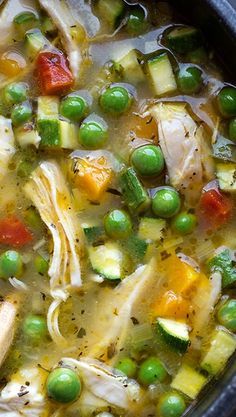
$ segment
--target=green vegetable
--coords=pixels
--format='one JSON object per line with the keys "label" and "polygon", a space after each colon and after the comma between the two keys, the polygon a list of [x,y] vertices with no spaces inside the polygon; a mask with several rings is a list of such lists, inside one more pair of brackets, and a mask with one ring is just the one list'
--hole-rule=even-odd
{"label": "green vegetable", "polygon": [[229,124],[229,136],[230,140],[236,142],[236,118],[235,118],[231,120]]}
{"label": "green vegetable", "polygon": [[37,255],[35,259],[34,260],[34,264],[36,269],[39,274],[43,275],[47,274],[49,266],[48,262],[40,255]]}
{"label": "green vegetable", "polygon": [[236,332],[236,299],[230,299],[223,303],[223,304],[219,309],[217,313],[217,318],[220,324],[224,326],[229,330],[233,332]]}
{"label": "green vegetable", "polygon": [[63,120],[59,120],[59,130],[60,144],[61,148],[68,149],[77,149],[78,147],[78,132],[79,130],[77,125],[68,121]]}
{"label": "green vegetable", "polygon": [[167,375],[167,372],[162,362],[156,357],[149,357],[149,358],[142,362],[139,369],[138,374],[138,379],[139,381],[142,385],[147,386],[156,382],[162,382],[166,379]]}
{"label": "green vegetable", "polygon": [[25,337],[31,341],[35,343],[38,343],[47,336],[47,323],[44,317],[38,315],[34,315],[30,314],[24,319],[23,324],[23,332]]}
{"label": "green vegetable", "polygon": [[177,81],[178,87],[182,93],[187,94],[191,94],[196,93],[200,90],[202,83],[202,72],[198,67],[192,66],[182,66],[177,75]]}
{"label": "green vegetable", "polygon": [[212,339],[211,337],[210,347],[206,354],[204,355],[201,363],[201,367],[209,373],[214,375],[221,371],[225,367],[226,363],[230,357],[234,352],[236,348],[236,338],[232,335],[225,331],[217,328],[213,334]]}
{"label": "green vegetable", "polygon": [[29,86],[26,83],[20,82],[19,83],[15,82],[16,83],[11,83],[7,85],[4,89],[3,93],[4,101],[9,105],[17,104],[22,102],[26,100],[27,98]]}
{"label": "green vegetable", "polygon": [[94,244],[103,239],[104,237],[104,231],[103,227],[99,226],[93,226],[89,227],[85,226],[87,227],[83,227],[83,230],[87,240],[89,244]]}
{"label": "green vegetable", "polygon": [[162,219],[143,217],[145,218],[141,218],[138,231],[138,237],[145,240],[152,241],[156,241],[160,240],[163,236],[163,231],[165,230],[166,226],[166,221]]}
{"label": "green vegetable", "polygon": [[34,29],[27,31],[25,34],[25,45],[26,53],[30,60],[34,60],[38,54],[43,48],[44,46],[49,45],[49,42],[39,29]]}
{"label": "green vegetable", "polygon": [[35,13],[29,11],[25,11],[16,15],[13,20],[16,28],[22,34],[23,34],[28,30],[33,28],[39,25],[39,20]]}
{"label": "green vegetable", "polygon": [[123,113],[128,110],[131,105],[132,99],[131,101],[131,96],[127,89],[121,86],[113,86],[108,88],[103,92],[102,93],[100,97],[100,104],[102,108],[105,112],[115,114],[119,114]]}
{"label": "green vegetable", "polygon": [[132,164],[137,172],[142,176],[151,177],[159,174],[163,171],[164,167],[164,159],[163,154],[159,146],[151,145],[144,145],[134,150],[132,154],[131,159]]}
{"label": "green vegetable", "polygon": [[66,97],[61,101],[60,108],[60,113],[63,117],[67,118],[72,121],[77,122],[78,122],[84,117],[87,112],[88,108],[88,106],[84,98],[80,96],[71,95]]}
{"label": "green vegetable", "polygon": [[147,66],[154,92],[157,96],[161,96],[165,94],[173,93],[177,89],[177,85],[176,83],[174,74],[170,60],[167,53],[162,53],[148,60]]}
{"label": "green vegetable", "polygon": [[217,163],[216,166],[216,176],[219,182],[219,185],[220,189],[226,192],[235,192],[236,190],[236,164],[234,163]]}
{"label": "green vegetable", "polygon": [[184,400],[182,396],[176,392],[172,391],[174,392],[168,392],[161,395],[159,399],[157,408],[158,416],[163,417],[180,417],[184,412],[186,408],[186,405]]}
{"label": "green vegetable", "polygon": [[120,359],[116,365],[115,368],[122,372],[129,378],[134,378],[136,374],[137,370],[137,365],[135,361],[128,357],[123,357],[125,358]]}
{"label": "green vegetable", "polygon": [[37,210],[32,206],[31,206],[27,208],[24,213],[24,217],[25,221],[30,228],[38,230],[42,229],[43,223],[39,214]]}
{"label": "green vegetable", "polygon": [[31,162],[27,161],[21,161],[17,168],[17,175],[22,178],[28,178],[33,169],[32,164]]}
{"label": "green vegetable", "polygon": [[230,140],[219,134],[218,133],[216,140],[216,142],[212,145],[213,151],[213,156],[218,159],[225,161],[236,162],[236,148],[235,144],[230,141]]}
{"label": "green vegetable", "polygon": [[42,147],[60,147],[61,145],[60,125],[59,120],[59,98],[54,96],[39,96],[38,99],[37,124],[39,134],[41,138],[40,145]]}
{"label": "green vegetable", "polygon": [[12,250],[9,250],[1,254],[0,259],[0,277],[6,279],[10,277],[18,277],[22,275],[23,269],[23,263],[21,255],[17,252]]}
{"label": "green vegetable", "polygon": [[196,28],[185,26],[180,26],[182,27],[177,27],[173,29],[168,33],[167,38],[167,43],[168,47],[172,49],[176,52],[181,54],[185,54],[190,52],[201,46],[202,42],[202,37],[200,33]]}
{"label": "green vegetable", "polygon": [[41,24],[42,31],[47,35],[52,35],[56,34],[57,30],[57,28],[55,24],[51,18],[47,16],[44,16],[43,20]]}
{"label": "green vegetable", "polygon": [[139,56],[138,52],[134,49],[132,49],[117,62],[114,63],[119,66],[121,75],[123,79],[129,83],[134,84],[134,85],[145,81],[145,76],[139,61]]}
{"label": "green vegetable", "polygon": [[106,128],[105,124],[99,123],[96,121],[89,120],[91,121],[86,121],[80,126],[79,133],[79,138],[80,142],[85,148],[90,149],[97,149],[103,146],[107,140],[108,136],[107,126]]}
{"label": "green vegetable", "polygon": [[147,251],[148,245],[148,243],[144,240],[135,235],[132,235],[125,240],[123,244],[124,248],[129,256],[131,257],[131,259],[134,263],[138,263],[142,262],[145,255]]}
{"label": "green vegetable", "polygon": [[101,17],[110,25],[113,29],[117,27],[124,13],[125,9],[125,3],[121,0],[98,0],[97,8],[100,16]]}
{"label": "green vegetable", "polygon": [[127,22],[126,26],[127,30],[130,34],[135,35],[139,34],[145,30],[146,25],[145,12],[143,8],[141,7],[134,7],[136,8],[131,8],[130,11]]}
{"label": "green vegetable", "polygon": [[222,115],[226,117],[232,117],[236,116],[236,88],[234,87],[225,87],[220,90],[220,91],[217,98],[219,110]]}
{"label": "green vegetable", "polygon": [[185,212],[181,212],[183,213],[180,213],[174,218],[172,222],[172,226],[173,230],[183,235],[185,235],[193,232],[197,224],[197,217],[193,214]]}
{"label": "green vegetable", "polygon": [[133,168],[128,168],[123,170],[120,176],[120,185],[123,196],[126,204],[130,210],[130,211],[139,213],[144,211],[148,208],[150,204],[150,200],[148,196],[147,192],[139,180]]}
{"label": "green vegetable", "polygon": [[182,353],[186,352],[187,349],[190,344],[190,340],[189,336],[188,327],[185,322],[181,322],[174,320],[166,319],[162,318],[158,318],[157,321],[157,330],[161,335],[166,343],[172,348]]}
{"label": "green vegetable", "polygon": [[171,217],[177,214],[180,209],[181,205],[181,201],[178,192],[174,189],[170,187],[163,187],[156,192],[152,199],[152,209],[155,215],[160,217],[167,218]]}
{"label": "green vegetable", "polygon": [[217,271],[221,272],[222,278],[222,284],[223,288],[231,286],[235,284],[236,280],[236,269],[233,264],[233,262],[231,258],[230,250],[229,249],[225,249],[217,255],[212,258],[208,263],[208,266],[212,272]]}
{"label": "green vegetable", "polygon": [[21,125],[31,119],[32,115],[32,110],[31,106],[29,102],[24,102],[14,106],[12,110],[11,115],[12,122],[14,126],[17,126]]}
{"label": "green vegetable", "polygon": [[109,242],[105,243],[107,244],[91,247],[93,246],[89,247],[88,251],[89,257],[93,271],[105,278],[109,280],[119,280],[123,278],[124,274],[124,261],[125,261],[123,253],[117,244]]}
{"label": "green vegetable", "polygon": [[188,62],[192,62],[192,63],[200,65],[206,62],[208,57],[207,54],[207,53],[204,47],[200,47],[192,51],[187,54],[186,59]]}
{"label": "green vegetable", "polygon": [[104,218],[104,227],[107,235],[112,238],[117,239],[123,239],[127,237],[131,233],[132,229],[132,222],[130,217],[128,213],[127,214],[124,210],[116,209],[112,209]]}
{"label": "green vegetable", "polygon": [[80,379],[76,372],[68,368],[57,368],[50,373],[46,383],[47,392],[48,396],[55,401],[61,403],[68,403],[76,400],[79,396],[81,392],[81,384]]}
{"label": "green vegetable", "polygon": [[176,389],[174,390],[180,391],[192,399],[195,399],[203,387],[207,382],[207,378],[198,372],[193,368],[185,364],[182,364],[182,365],[173,379],[171,383],[171,388]]}

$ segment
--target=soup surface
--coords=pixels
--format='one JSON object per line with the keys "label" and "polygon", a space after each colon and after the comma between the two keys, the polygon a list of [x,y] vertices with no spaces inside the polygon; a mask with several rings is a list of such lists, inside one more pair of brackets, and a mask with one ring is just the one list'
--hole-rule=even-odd
{"label": "soup surface", "polygon": [[0,354],[1,376],[0,416],[5,417],[129,417],[179,417],[190,407],[211,380],[219,377],[236,349],[236,277],[235,258],[236,238],[235,209],[236,174],[236,87],[228,83],[214,59],[214,53],[201,32],[175,13],[167,2],[127,2],[119,0],[76,1],[72,0],[7,0],[0,7],[0,252]]}

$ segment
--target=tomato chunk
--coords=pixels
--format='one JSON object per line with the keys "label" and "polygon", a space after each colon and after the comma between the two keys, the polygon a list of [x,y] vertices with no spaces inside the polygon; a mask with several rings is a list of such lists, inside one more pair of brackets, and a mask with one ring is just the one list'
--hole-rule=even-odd
{"label": "tomato chunk", "polygon": [[47,95],[54,95],[60,94],[65,92],[72,87],[74,81],[73,76],[69,68],[67,59],[63,53],[58,51],[45,51],[38,54],[37,65],[37,70],[39,83],[42,94]]}
{"label": "tomato chunk", "polygon": [[17,247],[23,246],[29,243],[33,238],[32,234],[31,233],[26,227],[17,217],[13,216],[0,220],[0,243],[12,246]]}
{"label": "tomato chunk", "polygon": [[202,194],[200,202],[200,211],[204,218],[204,222],[209,226],[213,228],[217,228],[221,226],[229,220],[232,214],[233,204],[230,198],[225,195],[221,193],[219,189],[209,189]]}

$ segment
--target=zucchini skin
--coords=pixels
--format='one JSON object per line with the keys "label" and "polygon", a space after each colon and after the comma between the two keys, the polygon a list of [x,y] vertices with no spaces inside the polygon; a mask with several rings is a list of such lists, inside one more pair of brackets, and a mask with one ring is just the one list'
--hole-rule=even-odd
{"label": "zucchini skin", "polygon": [[139,180],[134,169],[130,167],[126,169],[121,173],[120,178],[120,187],[126,204],[132,213],[139,213],[144,211],[149,208],[150,204],[150,199],[146,191]]}
{"label": "zucchini skin", "polygon": [[185,353],[190,345],[190,340],[185,340],[177,337],[171,334],[170,334],[165,330],[163,328],[159,322],[157,320],[157,332],[169,347],[173,350],[178,352],[182,354]]}
{"label": "zucchini skin", "polygon": [[202,36],[200,32],[195,28],[190,27],[188,32],[183,33],[182,36],[175,36],[174,37],[173,32],[178,30],[180,31],[184,29],[187,29],[187,27],[178,27],[168,33],[167,38],[167,43],[168,47],[176,52],[181,54],[185,54],[190,52],[195,49],[196,49],[202,45]]}

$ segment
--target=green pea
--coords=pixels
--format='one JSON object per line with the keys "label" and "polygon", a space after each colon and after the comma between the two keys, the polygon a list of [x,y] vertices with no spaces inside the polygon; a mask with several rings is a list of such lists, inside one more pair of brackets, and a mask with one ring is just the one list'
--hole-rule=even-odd
{"label": "green pea", "polygon": [[158,416],[163,417],[180,417],[184,412],[186,408],[186,405],[184,400],[182,396],[179,394],[175,392],[167,392],[169,393],[165,393],[160,396],[158,404],[157,409]]}
{"label": "green pea", "polygon": [[130,217],[128,213],[127,213],[123,210],[118,209],[114,209],[109,212],[104,218],[104,227],[107,235],[112,238],[117,239],[121,239],[125,238],[131,233],[132,229],[132,222]]}
{"label": "green pea", "polygon": [[47,274],[49,266],[48,263],[42,256],[39,255],[38,254],[34,260],[34,264],[36,269],[39,274],[43,275]]}
{"label": "green pea", "polygon": [[9,105],[17,104],[22,102],[26,100],[27,98],[28,92],[28,88],[27,84],[23,83],[12,83],[7,85],[4,89],[3,95],[5,102]]}
{"label": "green pea", "polygon": [[137,370],[137,365],[135,361],[128,357],[123,357],[125,358],[120,359],[116,365],[115,367],[122,372],[129,378],[131,378],[135,377]]}
{"label": "green pea", "polygon": [[167,372],[162,362],[156,357],[150,357],[144,361],[140,366],[138,373],[138,379],[141,384],[145,386],[147,386],[156,382],[162,382],[166,379],[167,375]]}
{"label": "green pea", "polygon": [[33,315],[31,314],[26,317],[23,323],[23,328],[24,336],[31,341],[37,343],[41,340],[46,337],[47,333],[47,324],[45,318],[39,315]]}
{"label": "green pea", "polygon": [[234,87],[223,87],[219,93],[217,98],[219,110],[222,115],[226,117],[236,116],[236,88]]}
{"label": "green pea", "polygon": [[119,114],[123,113],[128,110],[131,104],[131,98],[129,93],[127,89],[121,86],[114,86],[106,89],[101,95],[100,100],[100,104],[103,110],[106,112],[114,114]]}
{"label": "green pea", "polygon": [[229,124],[229,136],[230,140],[236,142],[236,118],[235,118],[231,120]]}
{"label": "green pea", "polygon": [[235,332],[236,330],[236,299],[229,299],[221,306],[217,313],[217,318],[220,324],[221,324],[231,331]]}
{"label": "green pea", "polygon": [[57,368],[50,373],[46,383],[48,397],[55,401],[61,403],[68,403],[76,400],[79,396],[81,392],[81,384],[80,379],[76,372],[68,368]]}
{"label": "green pea", "polygon": [[181,206],[181,202],[180,197],[177,191],[174,189],[170,187],[163,187],[156,192],[152,199],[152,209],[155,215],[160,217],[167,218],[173,217],[175,215],[179,212]]}
{"label": "green pea", "polygon": [[78,122],[84,117],[87,112],[88,108],[88,106],[84,98],[79,96],[68,96],[61,101],[60,108],[60,112],[62,116],[71,120],[71,121]]}
{"label": "green pea", "polygon": [[179,88],[182,93],[187,94],[191,94],[196,93],[200,90],[202,83],[202,72],[198,67],[192,66],[183,66],[179,71],[177,75],[177,83]]}
{"label": "green pea", "polygon": [[127,22],[126,27],[129,33],[134,34],[138,34],[144,31],[146,26],[145,13],[143,9],[144,8],[138,7],[134,8],[132,8],[129,14]]}
{"label": "green pea", "polygon": [[14,106],[12,110],[11,115],[12,122],[14,126],[18,126],[28,121],[32,116],[32,109],[29,103],[25,102],[24,103],[18,104]]}
{"label": "green pea", "polygon": [[0,259],[0,277],[2,278],[17,277],[21,275],[23,270],[23,264],[21,255],[16,251],[10,250],[1,254]]}
{"label": "green pea", "polygon": [[88,121],[81,124],[79,131],[79,140],[82,146],[83,146],[88,149],[97,149],[103,146],[107,140],[108,136],[108,131],[106,127],[100,123],[95,121]]}
{"label": "green pea", "polygon": [[131,157],[131,162],[135,169],[140,175],[149,177],[153,176],[158,175],[163,171],[165,162],[164,159],[163,154],[159,146],[151,145],[145,145],[134,150]]}
{"label": "green pea", "polygon": [[191,233],[192,233],[195,228],[197,223],[197,219],[195,215],[185,212],[181,212],[183,213],[180,213],[173,219],[172,224],[173,229],[177,232],[183,235],[185,235]]}

